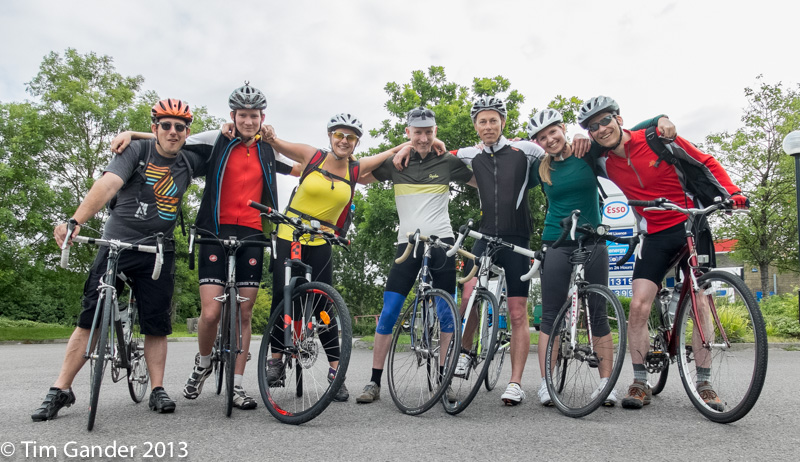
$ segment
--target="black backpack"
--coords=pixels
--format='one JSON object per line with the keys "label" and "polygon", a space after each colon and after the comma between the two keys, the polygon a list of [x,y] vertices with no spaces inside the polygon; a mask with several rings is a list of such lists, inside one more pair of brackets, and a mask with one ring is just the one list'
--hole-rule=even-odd
{"label": "black backpack", "polygon": [[310,173],[316,170],[320,172],[325,176],[344,182],[350,186],[351,190],[350,199],[340,216],[335,224],[326,222],[310,216],[291,207],[291,203],[297,190],[297,186],[293,191],[288,205],[286,210],[294,213],[306,220],[317,220],[322,225],[333,229],[338,236],[345,237],[351,225],[353,216],[352,202],[359,175],[360,165],[358,161],[352,161],[348,164],[350,180],[341,177],[331,173],[320,167],[327,155],[327,151],[318,150],[303,170],[299,180],[298,187]]}
{"label": "black backpack", "polygon": [[648,127],[645,132],[646,141],[653,152],[657,154],[659,159],[656,163],[656,168],[663,161],[674,166],[685,191],[695,198],[696,205],[705,207],[714,203],[716,198],[727,199],[731,196],[710,174],[708,170],[683,158],[679,158],[674,154],[671,142],[666,144],[658,137],[655,127]]}
{"label": "black backpack", "polygon": [[[656,163],[656,168],[662,160],[675,167],[685,191],[693,196],[697,206],[707,206],[713,204],[716,198],[727,199],[731,195],[717,182],[709,178],[707,170],[684,159],[675,156],[672,149],[671,143],[666,144],[658,137],[655,127],[649,127],[645,131],[646,140],[650,148],[658,155],[659,159]],[[712,268],[716,267],[715,253],[712,233],[707,218],[704,216],[694,223],[694,231],[698,253],[709,257],[708,267]]]}

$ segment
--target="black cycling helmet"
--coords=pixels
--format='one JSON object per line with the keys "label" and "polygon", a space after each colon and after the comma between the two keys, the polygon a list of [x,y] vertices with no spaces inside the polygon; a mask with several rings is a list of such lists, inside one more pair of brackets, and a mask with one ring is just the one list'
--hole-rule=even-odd
{"label": "black cycling helmet", "polygon": [[493,96],[486,97],[480,97],[474,100],[471,110],[471,117],[474,122],[478,114],[483,111],[490,110],[498,112],[503,119],[506,119],[507,113],[506,105],[501,98]]}
{"label": "black cycling helmet", "polygon": [[244,109],[253,109],[264,110],[267,106],[267,101],[265,95],[259,90],[250,86],[248,81],[245,81],[245,85],[234,90],[229,97],[229,106],[231,110]]}
{"label": "black cycling helmet", "polygon": [[587,100],[580,109],[577,119],[580,126],[584,129],[588,129],[588,121],[594,116],[603,112],[608,112],[615,115],[619,115],[619,106],[612,98],[601,95]]}

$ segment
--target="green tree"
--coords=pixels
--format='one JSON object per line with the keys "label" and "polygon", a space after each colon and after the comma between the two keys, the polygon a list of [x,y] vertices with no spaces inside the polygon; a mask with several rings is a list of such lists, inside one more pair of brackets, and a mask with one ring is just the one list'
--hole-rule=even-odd
{"label": "green tree", "polygon": [[[0,104],[0,233],[0,314],[15,318],[63,322],[73,321],[78,311],[83,279],[96,250],[88,246],[73,247],[70,270],[55,269],[58,251],[51,237],[53,226],[71,215],[110,159],[109,143],[115,134],[125,129],[148,131],[150,124],[150,108],[159,98],[155,92],[142,90],[143,76],[125,77],[116,72],[111,58],[90,53],[82,54],[68,48],[62,56],[54,52],[44,58],[37,74],[28,84],[27,90],[34,100],[30,102]],[[178,262],[178,294],[197,294],[196,275],[188,275],[188,268]],[[209,116],[205,107],[195,108],[194,131],[218,126],[220,119]],[[187,296],[175,298],[191,312],[198,304]],[[86,234],[99,229],[103,212],[88,224]],[[197,200],[195,190],[187,202]],[[185,242],[179,242],[179,248],[185,249]]]}
{"label": "green tree", "polygon": [[715,133],[707,137],[707,150],[721,161],[734,182],[750,200],[752,204],[749,215],[735,215],[732,219],[722,221],[717,229],[719,236],[739,240],[732,257],[744,262],[759,267],[762,291],[768,294],[770,281],[769,266],[774,265],[781,270],[797,272],[797,222],[793,160],[782,151],[782,141],[786,134],[800,126],[800,87],[786,87],[780,82],[772,84],[763,81],[763,77],[758,75],[756,88],[744,88],[748,104],[741,119],[743,126],[733,132]]}
{"label": "green tree", "polygon": [[[471,88],[448,81],[443,67],[431,66],[427,71],[417,70],[412,72],[409,83],[388,82],[385,88],[388,98],[386,105],[390,117],[382,122],[379,128],[371,131],[372,136],[383,138],[384,142],[377,148],[371,150],[369,154],[380,152],[405,141],[406,114],[411,109],[423,105],[435,111],[438,130],[437,135],[450,149],[474,145],[480,141],[473,126],[470,116],[472,101],[477,96],[498,95],[507,102],[508,114],[505,131],[506,136],[513,137],[523,134],[519,108],[525,98],[517,91],[512,89],[509,81],[501,76],[473,79]],[[337,254],[335,278],[354,315],[380,312],[382,305],[383,284],[394,257],[398,222],[392,186],[382,183],[374,183],[366,187],[366,192],[356,200],[355,229],[351,251]],[[480,218],[479,198],[474,188],[451,185],[450,217],[454,226],[459,226],[471,218],[476,220]],[[543,222],[543,195],[532,195],[535,222]]]}

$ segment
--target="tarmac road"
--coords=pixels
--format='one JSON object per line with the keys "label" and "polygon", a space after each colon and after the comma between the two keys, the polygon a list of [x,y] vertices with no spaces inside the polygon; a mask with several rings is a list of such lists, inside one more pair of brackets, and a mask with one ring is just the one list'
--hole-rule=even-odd
{"label": "tarmac road", "polygon": [[[348,403],[334,403],[318,418],[299,427],[280,424],[267,413],[259,396],[254,360],[249,363],[250,371],[245,376],[245,388],[259,400],[259,407],[251,412],[235,409],[232,418],[225,418],[223,399],[208,388],[196,401],[185,400],[180,392],[193,364],[196,341],[170,342],[165,387],[178,404],[175,414],[161,416],[148,410],[147,403],[133,404],[124,381],[115,384],[107,377],[103,384],[94,432],[86,431],[89,372],[85,366],[74,383],[77,405],[63,409],[57,419],[35,424],[28,416],[40,403],[57,374],[64,354],[65,344],[0,345],[0,460],[147,460],[149,455],[161,460],[219,461],[226,460],[428,460],[673,460],[797,460],[800,425],[800,352],[770,349],[767,381],[758,403],[747,417],[728,426],[707,421],[689,402],[673,364],[667,388],[641,411],[605,407],[582,419],[566,418],[555,409],[538,405],[539,370],[534,352],[529,356],[523,387],[529,397],[521,406],[504,407],[499,397],[511,373],[507,364],[497,388],[491,392],[481,391],[469,408],[458,416],[448,416],[438,405],[420,417],[405,416],[396,409],[385,385],[381,400],[369,405],[355,404],[355,396],[370,378],[371,350],[354,348],[346,383],[352,395]],[[630,367],[626,366],[616,388],[620,394],[631,379]],[[97,457],[80,457],[82,451],[89,451],[95,445],[108,452]],[[254,340],[253,351],[257,352],[259,344]]]}

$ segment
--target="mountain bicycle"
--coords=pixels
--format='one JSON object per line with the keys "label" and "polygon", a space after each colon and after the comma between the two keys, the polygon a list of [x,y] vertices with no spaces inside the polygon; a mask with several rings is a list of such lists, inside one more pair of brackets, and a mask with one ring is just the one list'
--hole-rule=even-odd
{"label": "mountain bicycle", "polygon": [[[718,270],[706,271],[708,255],[698,255],[694,233],[695,223],[716,212],[745,213],[747,210],[731,210],[731,201],[722,201],[704,208],[685,208],[662,198],[652,201],[628,201],[629,205],[644,207],[646,211],[676,211],[686,215],[685,230],[686,244],[670,263],[670,268],[676,268],[676,276],[680,276],[681,286],[674,295],[663,291],[657,298],[658,309],[651,313],[650,324],[651,347],[643,362],[653,380],[653,394],[661,392],[666,382],[670,364],[676,361],[683,385],[693,405],[708,419],[720,423],[734,422],[747,415],[758,399],[765,380],[768,358],[766,329],[758,303],[742,279],[730,273]],[[672,296],[677,296],[676,308],[673,316],[669,306]]]}
{"label": "mountain bicycle", "polygon": [[[477,258],[477,282],[467,304],[462,320],[462,331],[461,354],[466,360],[466,367],[463,374],[455,373],[451,384],[454,401],[443,398],[442,403],[447,413],[454,415],[463,411],[473,400],[482,385],[491,390],[499,378],[506,350],[510,348],[510,336],[508,332],[507,311],[507,303],[500,304],[498,296],[505,301],[505,270],[494,264],[494,258],[499,251],[506,249],[527,256],[538,263],[536,252],[516,246],[497,237],[491,237],[470,229],[474,225],[471,220],[461,227],[455,245],[446,255],[451,256],[455,254],[467,236],[487,241],[485,253]],[[519,278],[524,281],[529,280],[540,266],[536,262],[527,273]],[[489,289],[490,278],[496,278],[495,293]],[[495,369],[489,377],[490,364],[495,361]],[[472,276],[458,280],[463,284]]]}
{"label": "mountain bicycle", "polygon": [[[108,247],[107,268],[98,287],[99,296],[84,357],[90,361],[90,400],[87,430],[93,430],[97,412],[101,384],[106,369],[110,364],[112,381],[117,383],[123,376],[127,377],[129,392],[133,401],[137,403],[142,401],[147,390],[149,381],[149,373],[144,355],[144,341],[140,329],[136,325],[138,321],[138,309],[131,291],[127,306],[121,311],[118,306],[118,284],[127,279],[117,271],[119,258],[122,251],[129,250],[156,254],[155,263],[152,276],[154,280],[159,278],[163,261],[164,236],[160,232],[156,237],[156,245],[146,245],[79,236],[72,238],[72,243],[83,243]],[[60,267],[67,269],[70,251],[69,238],[62,245]],[[68,221],[66,236],[71,236],[78,223],[73,218]]]}
{"label": "mountain bicycle", "polygon": [[[220,316],[216,338],[212,349],[211,360],[215,376],[216,393],[220,395],[224,384],[226,417],[230,417],[232,413],[234,394],[234,381],[235,369],[238,355],[242,352],[242,333],[241,304],[249,300],[239,294],[239,289],[236,285],[236,255],[239,249],[247,247],[257,247],[266,248],[271,245],[268,241],[253,239],[239,239],[234,236],[222,239],[216,237],[214,233],[191,226],[189,240],[189,269],[194,270],[194,244],[202,244],[218,246],[225,250],[227,263],[226,268],[226,279],[223,293],[213,299],[221,303]],[[201,237],[207,235],[212,237]]]}
{"label": "mountain bicycle", "polygon": [[[573,267],[568,286],[567,299],[555,318],[553,331],[548,340],[545,357],[545,380],[552,403],[565,415],[575,418],[586,416],[606,402],[616,383],[623,366],[627,341],[627,325],[625,313],[620,302],[607,286],[586,282],[584,269],[593,256],[592,251],[587,245],[609,241],[629,244],[629,249],[633,249],[631,238],[611,235],[609,226],[601,224],[595,228],[588,224],[578,225],[581,211],[575,210],[561,221],[562,233],[550,248],[557,248],[562,245],[568,234],[577,245],[569,260]],[[595,331],[604,332],[608,328],[609,332],[601,336],[595,335]],[[627,261],[629,254],[617,263]],[[548,249],[544,248],[545,257]]]}
{"label": "mountain bicycle", "polygon": [[[423,236],[418,230],[408,235],[409,239],[403,254],[395,260],[399,264],[404,262],[412,252],[416,253],[419,243],[423,242],[422,265],[419,273],[415,298],[398,319],[393,334],[388,356],[388,385],[391,396],[396,406],[403,412],[410,415],[418,415],[430,409],[445,394],[455,370],[461,338],[461,330],[455,328],[460,318],[452,295],[441,289],[433,288],[430,267],[433,248],[448,249],[452,247],[435,236]],[[459,253],[465,256],[472,255],[459,248]]]}
{"label": "mountain bicycle", "polygon": [[[312,267],[302,262],[300,236],[311,235],[312,239],[320,238],[331,244],[346,247],[350,241],[322,229],[316,220],[307,225],[298,217],[289,217],[269,207],[250,201],[248,205],[259,210],[262,215],[274,223],[287,225],[294,229],[290,257],[284,262],[285,284],[283,291],[283,309],[272,312],[265,330],[258,357],[259,388],[266,407],[275,418],[286,424],[300,424],[314,419],[328,406],[344,382],[352,346],[352,326],[349,312],[341,295],[331,285],[311,280]],[[276,367],[279,380],[269,381],[269,370]],[[301,270],[304,276],[292,276],[293,269]],[[271,363],[272,355],[280,355],[280,361]],[[337,365],[329,368],[331,362]]]}

